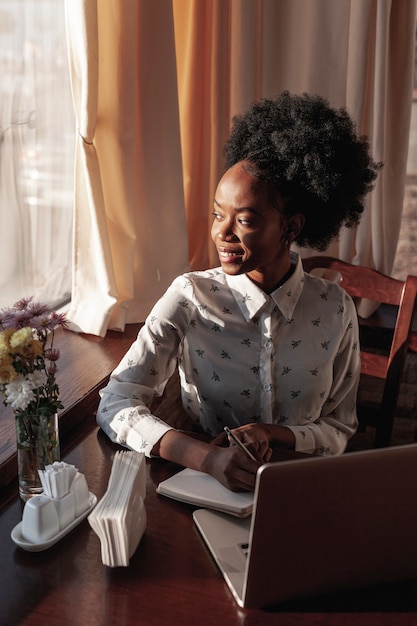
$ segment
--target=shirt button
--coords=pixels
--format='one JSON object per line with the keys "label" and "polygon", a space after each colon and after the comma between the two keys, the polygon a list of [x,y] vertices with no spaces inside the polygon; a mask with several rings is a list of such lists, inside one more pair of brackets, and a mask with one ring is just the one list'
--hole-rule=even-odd
{"label": "shirt button", "polygon": [[264,390],[268,392],[272,390],[272,384],[270,383],[268,383],[264,385]]}
{"label": "shirt button", "polygon": [[265,346],[268,350],[271,346],[272,342],[269,338],[265,343]]}

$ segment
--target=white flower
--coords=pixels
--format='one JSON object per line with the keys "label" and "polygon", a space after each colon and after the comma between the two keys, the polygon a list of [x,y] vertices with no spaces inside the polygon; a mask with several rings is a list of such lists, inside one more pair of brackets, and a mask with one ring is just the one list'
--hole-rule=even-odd
{"label": "white flower", "polygon": [[40,370],[35,370],[34,372],[28,375],[26,379],[31,386],[31,389],[37,389],[43,386],[47,383],[47,377],[45,372]]}
{"label": "white flower", "polygon": [[5,403],[10,405],[15,410],[25,410],[31,401],[32,402],[35,398],[32,383],[24,378],[24,377],[20,375],[15,379],[8,383],[5,394]]}

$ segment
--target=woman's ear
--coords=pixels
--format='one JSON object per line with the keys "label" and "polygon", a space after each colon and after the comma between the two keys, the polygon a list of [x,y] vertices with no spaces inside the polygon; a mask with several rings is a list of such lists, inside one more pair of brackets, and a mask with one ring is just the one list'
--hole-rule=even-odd
{"label": "woman's ear", "polygon": [[294,241],[298,236],[302,230],[305,223],[305,219],[304,215],[300,214],[296,214],[288,218],[287,222],[287,226],[286,235],[290,242]]}

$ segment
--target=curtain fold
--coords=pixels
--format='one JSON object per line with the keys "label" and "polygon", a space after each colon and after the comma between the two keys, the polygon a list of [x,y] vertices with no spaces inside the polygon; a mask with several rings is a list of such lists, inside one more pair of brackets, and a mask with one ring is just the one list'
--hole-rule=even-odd
{"label": "curtain fold", "polygon": [[277,96],[284,88],[293,93],[311,92],[326,97],[334,107],[345,106],[357,123],[360,133],[368,135],[374,159],[385,162],[359,227],[343,231],[327,252],[348,260],[391,273],[401,221],[411,108],[416,0],[137,0],[67,0],[68,28],[75,103],[80,134],[77,152],[76,215],[73,302],[69,316],[75,328],[101,335],[108,328],[123,328],[125,323],[141,320],[173,277],[187,268],[200,269],[219,264],[209,237],[214,190],[223,171],[222,149],[233,115],[244,111],[254,99]]}
{"label": "curtain fold", "polygon": [[75,161],[75,200],[73,276],[71,308],[68,313],[72,328],[100,335],[104,334],[108,324],[110,312],[117,298],[115,279],[112,266],[110,244],[106,226],[105,207],[99,159],[94,141],[96,132],[98,108],[99,56],[98,3],[87,0],[66,2],[67,37],[69,49],[70,71],[78,133],[77,137]]}
{"label": "curtain fold", "polygon": [[108,328],[123,330],[125,324],[142,320],[155,300],[163,293],[173,276],[188,269],[187,239],[183,191],[172,7],[163,0],[145,1],[127,0],[66,0],[67,31],[71,77],[79,136],[76,150],[74,251],[72,300],[68,316],[72,329],[103,336]]}

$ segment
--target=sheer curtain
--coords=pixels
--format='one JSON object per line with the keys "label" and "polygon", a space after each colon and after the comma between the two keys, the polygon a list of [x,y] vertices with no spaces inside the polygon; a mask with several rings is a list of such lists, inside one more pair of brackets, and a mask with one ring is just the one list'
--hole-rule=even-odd
{"label": "sheer curtain", "polygon": [[218,264],[209,237],[213,194],[223,167],[221,150],[233,115],[246,109],[252,100],[276,95],[285,88],[295,93],[307,91],[327,97],[334,106],[346,106],[358,124],[359,131],[369,136],[374,157],[386,163],[359,228],[344,232],[331,248],[331,253],[390,273],[400,226],[409,130],[414,49],[415,0],[262,0],[169,0],[139,1],[67,0],[70,52],[75,99],[80,136],[77,157],[76,234],[72,319],[75,328],[102,335],[108,327],[123,328],[124,323],[140,320],[173,277],[188,266],[197,269]]}
{"label": "sheer curtain", "polygon": [[37,299],[55,303],[69,298],[71,289],[71,273],[73,202],[73,164],[75,119],[72,106],[65,35],[64,2],[28,0],[0,3],[0,246],[2,258],[2,270],[0,274],[0,307],[9,306],[22,297],[32,295]]}

